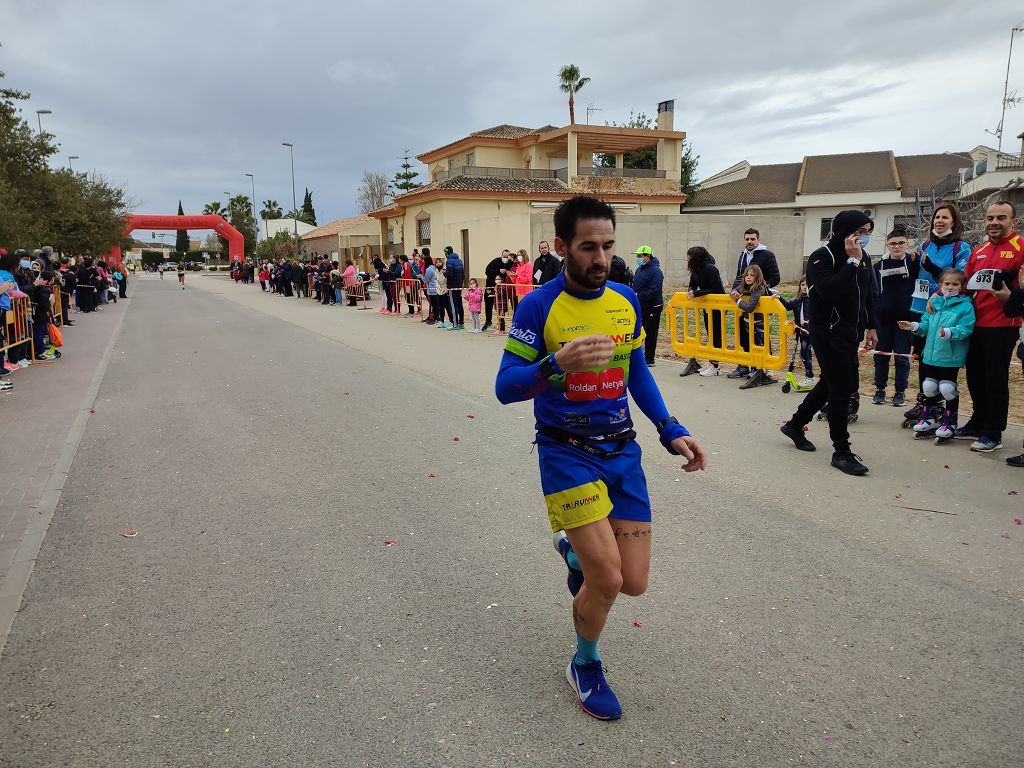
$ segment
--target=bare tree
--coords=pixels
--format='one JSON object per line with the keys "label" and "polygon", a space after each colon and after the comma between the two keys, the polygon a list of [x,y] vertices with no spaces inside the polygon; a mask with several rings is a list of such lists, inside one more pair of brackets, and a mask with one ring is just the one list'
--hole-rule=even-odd
{"label": "bare tree", "polygon": [[383,174],[364,170],[361,184],[357,191],[357,204],[362,215],[388,204],[392,198],[390,180]]}

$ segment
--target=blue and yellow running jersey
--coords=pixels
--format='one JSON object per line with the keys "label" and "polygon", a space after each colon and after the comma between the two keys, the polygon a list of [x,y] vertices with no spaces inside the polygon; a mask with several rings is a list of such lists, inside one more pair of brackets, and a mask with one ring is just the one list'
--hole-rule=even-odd
{"label": "blue and yellow running jersey", "polygon": [[552,381],[553,385],[533,397],[537,425],[554,427],[585,437],[595,437],[623,432],[633,427],[628,406],[627,390],[631,352],[643,346],[644,333],[638,301],[631,288],[610,281],[597,293],[576,294],[567,290],[563,274],[522,298],[515,312],[505,349],[532,364],[576,338],[598,334],[608,335],[615,343],[615,352],[606,367],[566,374]]}

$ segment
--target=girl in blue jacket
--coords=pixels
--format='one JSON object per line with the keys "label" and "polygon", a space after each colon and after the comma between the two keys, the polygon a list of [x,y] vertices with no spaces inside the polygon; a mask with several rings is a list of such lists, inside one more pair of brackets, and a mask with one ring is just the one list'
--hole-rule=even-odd
{"label": "girl in blue jacket", "polygon": [[919,322],[899,321],[899,327],[926,338],[922,359],[922,393],[931,398],[940,394],[944,402],[943,417],[940,425],[938,408],[925,413],[913,428],[918,437],[926,437],[932,433],[942,441],[950,439],[956,430],[959,400],[957,385],[958,375],[966,360],[970,336],[974,329],[975,313],[970,297],[963,291],[967,281],[964,272],[958,269],[946,269],[939,278],[940,294],[932,298],[933,313],[925,313]]}

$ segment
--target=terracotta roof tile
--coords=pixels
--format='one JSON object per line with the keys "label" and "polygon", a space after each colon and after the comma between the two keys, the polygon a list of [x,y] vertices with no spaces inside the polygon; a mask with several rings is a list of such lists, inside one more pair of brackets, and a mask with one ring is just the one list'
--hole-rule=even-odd
{"label": "terracotta roof tile", "polygon": [[796,196],[796,187],[801,167],[800,163],[752,166],[746,178],[733,182],[706,188],[699,188],[688,203],[687,207],[747,204],[763,204],[793,202]]}
{"label": "terracotta roof tile", "polygon": [[530,134],[539,132],[537,130],[508,124],[503,124],[471,133],[470,136],[479,137],[507,139],[517,139]]}
{"label": "terracotta roof tile", "polygon": [[832,155],[808,156],[804,158],[803,182],[798,191],[802,194],[832,194],[848,192],[869,192],[894,191],[899,187],[894,176],[892,163],[893,157],[890,151]]}
{"label": "terracotta roof tile", "polygon": [[357,216],[332,221],[308,232],[300,235],[300,239],[304,240],[336,235],[340,233],[364,224],[373,223],[375,220],[369,216]]}
{"label": "terracotta roof tile", "polygon": [[960,169],[971,166],[973,163],[968,152],[951,153],[905,156],[898,156],[896,160],[905,196],[912,196],[913,190],[930,188]]}

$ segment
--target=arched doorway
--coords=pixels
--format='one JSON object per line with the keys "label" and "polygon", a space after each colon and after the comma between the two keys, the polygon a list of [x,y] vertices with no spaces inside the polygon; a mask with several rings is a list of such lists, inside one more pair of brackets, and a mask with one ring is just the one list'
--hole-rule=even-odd
{"label": "arched doorway", "polygon": [[[244,236],[220,215],[158,215],[130,214],[125,217],[125,228],[123,234],[125,238],[137,229],[162,230],[213,230],[229,241],[229,261],[244,261]],[[120,265],[122,260],[122,252],[119,245],[115,245],[105,257],[105,261],[112,266]]]}

